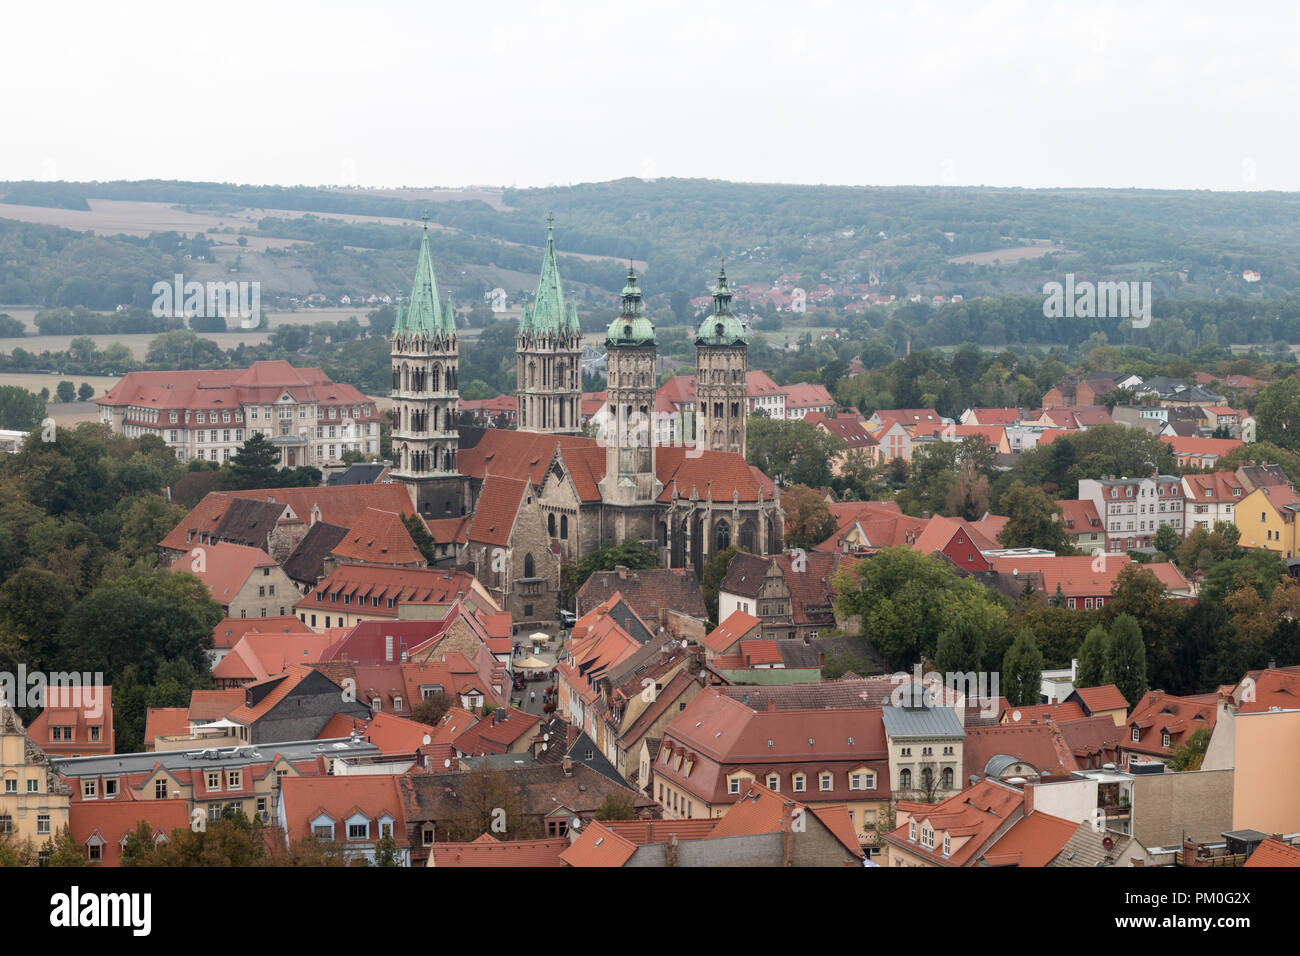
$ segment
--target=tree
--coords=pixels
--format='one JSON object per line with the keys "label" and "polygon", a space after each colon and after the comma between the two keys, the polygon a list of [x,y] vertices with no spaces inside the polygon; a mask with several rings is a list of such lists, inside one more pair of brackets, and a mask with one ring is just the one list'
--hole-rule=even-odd
{"label": "tree", "polygon": [[561,580],[561,594],[565,603],[572,603],[577,592],[589,577],[597,571],[610,571],[622,566],[632,570],[646,570],[658,567],[658,556],[651,548],[639,541],[627,540],[618,545],[599,549],[589,554],[576,564],[567,564],[562,567]]}
{"label": "tree", "polygon": [[83,382],[79,387],[77,391],[77,400],[81,402],[86,402],[93,398],[95,392],[94,387],[87,383]]}
{"label": "tree", "polygon": [[817,491],[805,485],[794,485],[781,494],[781,505],[785,515],[785,530],[786,542],[790,548],[810,549],[823,541],[835,531],[835,521],[825,500]]}
{"label": "tree", "polygon": [[91,865],[87,859],[85,849],[74,838],[69,826],[65,824],[54,836],[52,840],[47,840],[43,848],[43,852],[48,854],[47,865],[51,867],[86,867]]}
{"label": "tree", "polygon": [[75,400],[75,387],[73,382],[64,380],[59,382],[56,388],[56,396],[59,403],[69,403]]}
{"label": "tree", "polygon": [[831,480],[831,462],[843,447],[837,439],[808,421],[749,417],[747,425],[746,457],[748,462],[782,484],[798,483],[816,487],[827,486]]}
{"label": "tree", "polygon": [[400,866],[398,848],[396,841],[392,834],[388,832],[376,842],[372,866],[377,867],[391,868]]}
{"label": "tree", "polygon": [[734,545],[716,554],[709,559],[701,573],[701,588],[709,622],[718,623],[719,605],[719,592],[730,564],[738,549]]}
{"label": "tree", "polygon": [[1154,545],[1157,550],[1166,555],[1172,554],[1181,544],[1178,534],[1173,529],[1171,525],[1161,524],[1154,538]]}
{"label": "tree", "polygon": [[1078,658],[1079,664],[1075,682],[1076,687],[1094,687],[1112,683],[1108,672],[1110,635],[1103,626],[1097,625],[1088,631],[1080,648]]}
{"label": "tree", "polygon": [[1043,657],[1031,631],[1026,628],[1019,631],[1003,659],[1001,678],[1001,686],[1009,703],[1014,706],[1025,706],[1038,704],[1042,682]]}
{"label": "tree", "polygon": [[942,673],[966,673],[982,670],[986,645],[985,635],[982,630],[974,621],[964,618],[956,618],[940,635],[937,641],[935,659],[936,669]]}
{"label": "tree", "polygon": [[522,798],[519,791],[508,774],[485,765],[464,773],[456,787],[456,806],[442,829],[447,839],[453,842],[469,842],[486,833],[500,839],[521,839],[530,837],[534,828],[525,818]]}
{"label": "tree", "polygon": [[1179,746],[1174,751],[1166,765],[1171,771],[1178,772],[1200,770],[1211,737],[1209,728],[1202,727],[1194,732]]}
{"label": "tree", "polygon": [[0,428],[11,430],[32,431],[38,429],[46,414],[46,400],[48,396],[48,389],[44,396],[39,396],[21,387],[6,385],[0,387]]}
{"label": "tree", "polygon": [[882,549],[872,558],[854,563],[836,574],[833,585],[837,618],[860,619],[861,632],[894,669],[903,669],[935,655],[938,638],[955,620],[965,618],[985,635],[997,634],[1005,627],[1006,609],[978,582],[958,575],[940,559],[901,546]]}
{"label": "tree", "polygon": [[125,867],[150,866],[155,864],[158,845],[154,842],[153,829],[146,820],[142,819],[137,822],[136,828],[128,835],[121,852],[121,865]]}
{"label": "tree", "polygon": [[1135,704],[1147,691],[1146,653],[1142,633],[1137,620],[1129,614],[1121,614],[1111,623],[1110,638],[1107,644],[1106,665],[1110,683],[1114,683],[1127,701]]}
{"label": "tree", "polygon": [[1271,383],[1263,389],[1254,412],[1258,427],[1258,436],[1261,441],[1270,442],[1290,451],[1300,451],[1300,380],[1293,377]]}
{"label": "tree", "polygon": [[1120,571],[1112,590],[1112,597],[1103,608],[1103,614],[1114,635],[1114,623],[1122,615],[1128,615],[1136,619],[1145,648],[1144,684],[1148,679],[1157,686],[1172,685],[1173,658],[1185,612],[1184,605],[1167,598],[1164,584],[1149,570],[1138,564],[1128,564]]}
{"label": "tree", "polygon": [[436,544],[433,537],[429,532],[423,520],[417,514],[413,513],[402,518],[403,522],[415,545],[430,567],[437,565]]}
{"label": "tree", "polygon": [[607,794],[596,814],[596,819],[601,821],[618,820],[631,820],[636,819],[636,812],[632,795],[615,792]]}
{"label": "tree", "polygon": [[431,726],[436,726],[449,709],[453,706],[453,700],[445,692],[439,691],[424,698],[412,708],[410,719],[417,722]]}
{"label": "tree", "polygon": [[206,586],[192,574],[157,570],[137,571],[103,582],[69,611],[55,643],[61,667],[104,673],[108,683],[132,663],[138,665],[140,681],[151,684],[163,663],[185,661],[198,673],[209,673],[206,651],[211,645],[213,629],[223,616],[221,607],[213,601]]}
{"label": "tree", "polygon": [[231,459],[229,471],[222,476],[221,486],[223,490],[237,491],[278,486],[278,466],[280,462],[280,453],[273,443],[260,432],[253,432]]}
{"label": "tree", "polygon": [[999,506],[1009,519],[998,536],[999,543],[1008,548],[1040,548],[1060,554],[1075,554],[1061,517],[1061,508],[1039,488],[1027,485],[1017,479],[1003,494]]}

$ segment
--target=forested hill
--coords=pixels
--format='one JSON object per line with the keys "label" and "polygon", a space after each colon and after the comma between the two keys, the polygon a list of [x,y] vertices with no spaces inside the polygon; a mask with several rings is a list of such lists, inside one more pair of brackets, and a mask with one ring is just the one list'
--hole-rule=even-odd
{"label": "forested hill", "polygon": [[[524,275],[535,274],[547,213],[554,213],[565,275],[583,292],[614,294],[625,270],[613,261],[634,258],[647,264],[646,290],[652,298],[680,291],[701,295],[720,258],[739,283],[771,283],[782,275],[800,275],[805,284],[827,283],[838,290],[865,284],[882,294],[975,297],[1040,293],[1043,283],[1072,272],[1084,279],[1151,280],[1155,296],[1278,296],[1300,290],[1300,194],[1196,191],[802,186],[677,179],[627,180],[528,190],[359,190],[154,181],[95,183],[0,182],[0,259],[6,266],[0,301],[19,301],[24,290],[34,305],[113,305],[85,300],[89,289],[59,295],[71,263],[96,270],[95,281],[116,286],[115,268],[165,273],[177,243],[162,243],[150,254],[148,236],[118,237],[94,219],[98,201],[165,204],[178,211],[177,235],[192,238],[181,214],[244,215],[205,233],[217,247],[233,254],[242,235],[245,273],[257,269],[259,256],[275,255],[295,269],[265,268],[269,293],[318,291],[331,296],[376,285],[399,288],[418,239],[409,225],[426,213],[438,231],[439,266],[462,297],[497,282],[525,286]],[[31,207],[86,213],[67,233],[30,214]],[[1259,282],[1245,282],[1246,270],[1260,273]],[[385,219],[346,222],[342,216]]]}

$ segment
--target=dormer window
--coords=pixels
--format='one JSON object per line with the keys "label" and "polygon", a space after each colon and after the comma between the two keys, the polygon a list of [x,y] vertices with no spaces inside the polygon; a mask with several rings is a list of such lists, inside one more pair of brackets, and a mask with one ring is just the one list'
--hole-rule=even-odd
{"label": "dormer window", "polygon": [[1171,735],[1167,730],[1162,732],[1162,747],[1167,748],[1170,746],[1171,740]]}
{"label": "dormer window", "polygon": [[1140,734],[1140,730],[1138,726],[1133,726],[1131,734],[1131,741],[1135,743],[1139,742]]}
{"label": "dormer window", "polygon": [[915,821],[909,821],[909,841],[915,842],[917,837],[917,827]]}

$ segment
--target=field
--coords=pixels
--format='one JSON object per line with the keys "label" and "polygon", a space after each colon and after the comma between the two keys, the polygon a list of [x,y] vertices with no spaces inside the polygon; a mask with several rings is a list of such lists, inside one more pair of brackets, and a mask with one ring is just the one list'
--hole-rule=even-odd
{"label": "field", "polygon": [[16,386],[24,388],[38,394],[42,388],[48,388],[53,404],[53,396],[60,381],[71,381],[77,388],[84,382],[95,388],[97,396],[103,394],[119,381],[119,378],[110,376],[63,375],[22,372],[0,373],[0,386]]}
{"label": "field", "polygon": [[952,264],[967,264],[984,265],[1007,264],[1040,258],[1051,253],[1067,253],[1071,251],[1061,246],[1051,245],[1030,245],[989,251],[954,257],[950,257],[947,261]]}
{"label": "field", "polygon": [[[0,218],[61,227],[78,231],[92,231],[100,235],[120,234],[143,237],[155,232],[174,231],[190,235],[204,233],[216,244],[234,246],[242,229],[254,230],[261,218],[297,219],[309,214],[298,210],[248,208],[225,212],[188,211],[172,203],[120,200],[88,199],[89,211],[0,203]],[[480,190],[417,190],[386,190],[380,194],[408,197],[415,199],[439,197],[444,200],[454,194],[483,200],[500,209],[500,191]],[[330,212],[313,214],[322,218],[354,223],[417,227],[418,221],[394,217],[369,216]],[[304,240],[262,237],[249,234],[245,248],[252,251],[312,244]],[[587,261],[626,262],[619,257],[558,251],[562,254]],[[500,240],[505,245],[541,250],[541,246]],[[460,231],[432,222],[428,225],[435,230]],[[644,261],[636,260],[633,265],[642,272],[647,268]]]}

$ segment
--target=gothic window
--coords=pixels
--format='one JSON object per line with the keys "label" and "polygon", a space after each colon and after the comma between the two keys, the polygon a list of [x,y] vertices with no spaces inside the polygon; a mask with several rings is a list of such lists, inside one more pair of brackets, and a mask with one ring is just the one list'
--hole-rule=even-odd
{"label": "gothic window", "polygon": [[729,523],[724,520],[718,522],[715,529],[716,551],[720,552],[727,549],[731,544],[731,535]]}
{"label": "gothic window", "polygon": [[525,556],[524,565],[524,578],[531,578],[535,576],[535,564],[534,559],[531,553],[527,553]]}
{"label": "gothic window", "polygon": [[933,770],[929,767],[922,768],[922,786],[924,790],[928,791],[931,789],[933,781]]}
{"label": "gothic window", "polygon": [[905,768],[900,771],[899,780],[900,789],[905,790],[911,790],[911,770]]}
{"label": "gothic window", "polygon": [[740,532],[739,547],[746,552],[754,552],[754,528],[752,522],[746,521],[742,526]]}
{"label": "gothic window", "polygon": [[440,368],[438,365],[434,365],[432,372],[432,391],[436,392],[439,391],[440,373]]}
{"label": "gothic window", "polygon": [[951,767],[943,769],[942,774],[942,785],[944,789],[948,790],[953,788],[953,771]]}
{"label": "gothic window", "polygon": [[563,540],[567,540],[568,536],[568,522],[567,515],[562,515],[560,521],[560,538]]}
{"label": "gothic window", "polygon": [[551,537],[555,537],[557,533],[555,515],[551,513],[548,517],[548,533]]}

